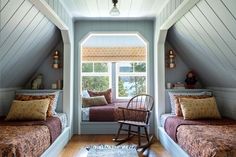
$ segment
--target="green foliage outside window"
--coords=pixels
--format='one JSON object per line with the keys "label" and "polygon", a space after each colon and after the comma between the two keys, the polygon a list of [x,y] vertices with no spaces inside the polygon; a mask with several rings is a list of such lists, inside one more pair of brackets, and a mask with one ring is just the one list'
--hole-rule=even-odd
{"label": "green foliage outside window", "polygon": [[82,79],[82,90],[90,90],[99,91],[103,91],[109,88],[109,77],[107,76],[83,76]]}
{"label": "green foliage outside window", "polygon": [[127,89],[124,87],[124,81],[120,79],[119,78],[118,87],[118,93],[119,97],[128,97]]}
{"label": "green foliage outside window", "polygon": [[83,63],[82,66],[82,72],[93,72],[93,63]]}
{"label": "green foliage outside window", "polygon": [[135,72],[146,72],[146,63],[132,63],[133,67],[134,65]]}
{"label": "green foliage outside window", "polygon": [[94,63],[94,72],[108,72],[108,67],[107,63]]}

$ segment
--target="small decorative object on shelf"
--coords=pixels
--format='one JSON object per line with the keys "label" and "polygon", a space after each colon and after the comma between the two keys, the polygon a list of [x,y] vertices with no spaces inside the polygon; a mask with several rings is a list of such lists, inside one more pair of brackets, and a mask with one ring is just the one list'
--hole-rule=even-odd
{"label": "small decorative object on shelf", "polygon": [[57,89],[57,84],[56,83],[52,83],[51,88],[53,89]]}
{"label": "small decorative object on shelf", "polygon": [[57,89],[62,89],[63,85],[63,81],[61,80],[57,80]]}
{"label": "small decorative object on shelf", "polygon": [[189,71],[186,75],[185,84],[186,82],[186,88],[191,89],[197,88],[196,87],[196,85],[197,81],[195,72],[191,70],[192,71]]}
{"label": "small decorative object on shelf", "polygon": [[185,89],[185,87],[184,83],[178,82],[174,84],[174,89]]}
{"label": "small decorative object on shelf", "polygon": [[53,54],[53,61],[52,66],[55,70],[56,69],[60,68],[60,55],[58,50],[56,50]]}
{"label": "small decorative object on shelf", "polygon": [[167,89],[172,89],[173,88],[173,84],[169,82],[167,84]]}
{"label": "small decorative object on shelf", "polygon": [[167,59],[168,57],[167,62],[167,67],[170,68],[175,68],[176,67],[175,60],[176,55],[175,54],[173,51],[174,50],[170,50],[168,53]]}
{"label": "small decorative object on shelf", "polygon": [[34,80],[32,81],[31,85],[32,89],[43,89],[43,75],[42,74],[38,74]]}

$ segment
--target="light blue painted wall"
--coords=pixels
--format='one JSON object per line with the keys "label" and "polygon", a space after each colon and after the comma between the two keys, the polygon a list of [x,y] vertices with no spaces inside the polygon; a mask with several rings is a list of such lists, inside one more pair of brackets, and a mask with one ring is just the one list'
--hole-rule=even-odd
{"label": "light blue painted wall", "polygon": [[154,72],[153,68],[154,62],[153,58],[154,51],[153,47],[154,33],[154,22],[151,20],[147,20],[119,21],[107,21],[101,20],[97,21],[81,20],[80,21],[76,21],[74,25],[74,48],[75,52],[74,57],[74,107],[74,133],[77,134],[78,132],[78,114],[79,96],[78,89],[80,89],[80,78],[78,78],[80,66],[80,58],[79,43],[83,37],[84,37],[90,32],[130,32],[128,31],[135,32],[139,32],[149,43],[149,66],[150,66],[149,70],[150,76],[151,76],[149,81],[151,85],[150,87],[150,91],[151,95],[154,95],[154,90],[152,85],[154,80],[153,77],[153,72]]}
{"label": "light blue painted wall", "polygon": [[167,84],[168,82],[173,84],[179,82],[184,83],[184,81],[186,77],[187,72],[190,71],[190,68],[186,65],[178,54],[178,52],[174,50],[174,49],[167,41],[165,44],[166,62],[168,58],[168,53],[170,50],[174,51],[175,55],[176,55],[175,60],[176,67],[174,68],[170,68],[166,67],[165,72],[165,83]]}
{"label": "light blue painted wall", "polygon": [[[44,61],[39,67],[34,74],[27,83],[25,87],[23,88],[30,89],[31,89],[31,84],[33,79],[35,79],[38,74],[42,74],[43,76],[43,85],[44,89],[51,89],[52,83],[57,83],[57,80],[63,80],[63,45],[62,38],[57,45],[53,48],[50,51],[50,52],[47,57]],[[60,57],[60,64],[62,67],[58,69],[56,69],[52,68],[53,57],[52,59],[52,57],[55,50],[59,51]]]}

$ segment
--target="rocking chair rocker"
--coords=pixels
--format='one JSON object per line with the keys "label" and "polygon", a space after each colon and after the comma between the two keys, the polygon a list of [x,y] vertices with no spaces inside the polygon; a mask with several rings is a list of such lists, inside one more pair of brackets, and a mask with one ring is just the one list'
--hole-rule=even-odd
{"label": "rocking chair rocker", "polygon": [[[138,144],[137,148],[147,148],[150,146],[153,136],[149,135],[150,117],[153,108],[154,102],[154,100],[152,96],[145,94],[139,94],[130,99],[128,103],[126,108],[122,107],[118,107],[122,112],[122,116],[121,120],[117,120],[120,125],[119,129],[116,136],[113,140],[113,141],[118,142],[117,146],[131,139],[134,135],[138,135]],[[122,131],[126,131],[127,132],[127,136],[128,137],[120,139],[120,132]],[[145,137],[147,141],[147,143],[141,145],[141,137]],[[141,133],[141,128],[144,128],[144,133]],[[131,129],[133,128],[133,127],[138,129],[136,130]],[[128,126],[125,129],[124,126]]]}

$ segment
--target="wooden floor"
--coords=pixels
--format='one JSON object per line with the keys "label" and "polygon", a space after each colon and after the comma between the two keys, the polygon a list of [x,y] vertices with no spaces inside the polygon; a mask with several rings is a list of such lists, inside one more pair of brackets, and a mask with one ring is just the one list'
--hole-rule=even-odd
{"label": "wooden floor", "polygon": [[[113,137],[114,139],[114,135],[76,135],[72,137],[72,138],[61,153],[60,152],[60,157],[86,157],[85,153],[82,151],[81,150],[87,146],[97,144],[109,144],[113,145],[115,144],[112,140]],[[153,143],[149,149],[148,149],[143,153],[139,153],[139,156],[142,157],[171,157],[169,154],[163,147],[155,138],[153,141]],[[134,137],[131,142],[127,143],[129,144],[134,144],[137,142],[137,139]]]}

